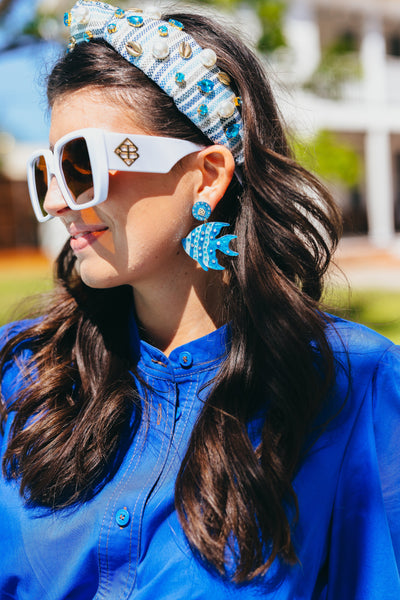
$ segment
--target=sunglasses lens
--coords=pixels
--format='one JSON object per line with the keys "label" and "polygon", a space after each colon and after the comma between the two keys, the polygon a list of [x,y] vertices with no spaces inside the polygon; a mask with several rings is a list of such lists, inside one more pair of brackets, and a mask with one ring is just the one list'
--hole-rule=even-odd
{"label": "sunglasses lens", "polygon": [[89,202],[93,199],[93,180],[89,154],[85,138],[77,138],[66,143],[63,149],[61,158],[63,175],[67,186],[76,205],[83,205]]}
{"label": "sunglasses lens", "polygon": [[34,176],[39,207],[43,215],[43,216],[47,216],[47,212],[44,209],[44,201],[47,193],[49,180],[48,175],[46,163],[43,155],[36,157],[34,164]]}

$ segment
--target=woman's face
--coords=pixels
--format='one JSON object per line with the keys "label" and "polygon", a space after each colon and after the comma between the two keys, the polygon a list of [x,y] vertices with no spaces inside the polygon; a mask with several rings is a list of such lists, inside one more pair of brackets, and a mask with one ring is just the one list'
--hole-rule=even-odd
{"label": "woman's face", "polygon": [[[91,287],[103,288],[126,284],[139,288],[143,285],[159,285],[161,281],[172,280],[193,267],[194,263],[184,252],[181,241],[189,232],[193,224],[191,209],[193,205],[197,170],[191,167],[193,156],[187,156],[167,174],[158,174],[117,172],[109,174],[109,193],[106,201],[92,208],[72,212],[67,206],[53,176],[45,202],[46,211],[62,220],[71,236],[71,246],[77,258],[77,264],[82,280]],[[146,134],[128,113],[124,106],[117,105],[115,99],[105,91],[86,88],[62,97],[55,102],[52,112],[50,135],[51,148],[63,136],[72,131],[91,127],[132,134]]]}

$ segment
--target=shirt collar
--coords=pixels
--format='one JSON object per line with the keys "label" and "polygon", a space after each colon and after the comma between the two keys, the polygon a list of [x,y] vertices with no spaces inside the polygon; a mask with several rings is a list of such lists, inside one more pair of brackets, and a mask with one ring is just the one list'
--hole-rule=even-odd
{"label": "shirt collar", "polygon": [[191,373],[201,370],[207,370],[213,367],[225,357],[230,347],[230,325],[225,325],[206,335],[175,348],[168,357],[161,351],[150,344],[140,339],[138,328],[133,313],[129,323],[129,335],[131,351],[137,362],[138,367],[141,371],[150,369],[160,373],[173,372],[175,376]]}

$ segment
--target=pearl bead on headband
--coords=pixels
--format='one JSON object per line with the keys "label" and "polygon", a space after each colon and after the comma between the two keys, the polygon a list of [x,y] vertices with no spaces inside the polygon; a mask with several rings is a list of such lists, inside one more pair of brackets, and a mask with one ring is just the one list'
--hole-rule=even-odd
{"label": "pearl bead on headband", "polygon": [[237,164],[243,164],[243,122],[238,108],[241,103],[240,97],[236,97],[230,86],[230,77],[216,66],[217,56],[211,48],[203,48],[185,31],[182,23],[173,19],[162,21],[160,10],[152,8],[124,10],[102,2],[90,0],[79,0],[70,11],[64,15],[64,22],[70,29],[70,38],[69,49],[73,50],[76,44],[84,41],[88,42],[92,39],[104,39],[124,58],[142,71],[172,98],[178,109],[184,114],[214,143],[223,145],[230,149]]}

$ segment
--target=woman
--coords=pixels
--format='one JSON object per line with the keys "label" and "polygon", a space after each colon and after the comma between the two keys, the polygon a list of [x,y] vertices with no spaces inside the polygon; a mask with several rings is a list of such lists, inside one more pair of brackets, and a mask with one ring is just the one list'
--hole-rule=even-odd
{"label": "woman", "polygon": [[2,332],[3,474],[0,487],[2,558],[0,573],[0,598],[138,598],[200,598],[353,599],[399,598],[399,470],[396,462],[399,352],[389,341],[362,327],[329,317],[319,310],[322,280],[339,235],[339,216],[324,187],[291,159],[284,133],[265,75],[252,53],[222,26],[196,14],[159,15],[155,9],[125,11],[103,3],[80,0],[64,18],[71,35],[68,54],[57,63],[48,81],[48,95],[52,113],[49,150],[36,152],[29,164],[31,202],[39,219],[60,218],[71,237],[57,261],[57,289],[33,319],[8,326]]}

